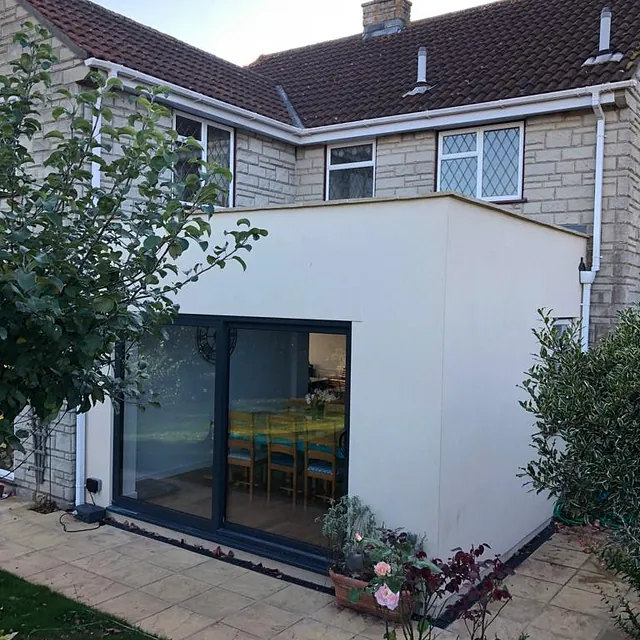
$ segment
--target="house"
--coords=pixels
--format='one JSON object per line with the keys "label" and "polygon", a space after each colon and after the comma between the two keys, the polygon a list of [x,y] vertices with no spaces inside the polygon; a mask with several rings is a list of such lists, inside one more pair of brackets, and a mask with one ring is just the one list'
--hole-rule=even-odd
{"label": "house", "polygon": [[[637,69],[640,0],[506,0],[461,12],[411,23],[409,0],[374,0],[363,5],[363,34],[260,58],[247,68],[239,67],[84,0],[2,0],[1,58],[5,63],[17,53],[10,38],[27,17],[50,28],[59,60],[54,70],[54,84],[76,88],[91,67],[119,77],[130,93],[140,84],[169,86],[172,117],[165,124],[201,140],[206,158],[229,167],[233,175],[225,205],[232,208],[264,210],[263,226],[277,228],[284,215],[307,253],[317,250],[303,215],[327,237],[327,221],[360,216],[375,241],[375,219],[390,233],[395,227],[380,214],[415,216],[416,226],[427,224],[416,212],[450,222],[455,211],[473,227],[468,214],[478,214],[478,240],[455,243],[436,232],[416,252],[454,245],[460,269],[468,264],[470,302],[484,309],[492,327],[509,327],[510,303],[521,304],[517,337],[495,348],[506,358],[515,345],[526,360],[516,362],[520,373],[533,346],[527,337],[536,306],[552,307],[561,318],[583,317],[584,345],[612,326],[617,310],[639,299],[638,164],[639,159]],[[244,342],[275,361],[288,349],[299,370],[308,366],[306,383],[290,372],[298,401],[303,389],[334,388],[349,428],[348,485],[368,497],[373,476],[369,457],[355,448],[355,430],[372,423],[355,393],[368,394],[353,372],[365,364],[387,381],[395,377],[402,362],[376,363],[372,344],[408,338],[407,326],[390,321],[384,331],[357,345],[353,325],[365,316],[352,289],[360,258],[332,260],[327,248],[347,253],[348,224],[340,222],[318,257],[333,275],[331,282],[351,304],[338,308],[320,271],[306,271],[318,293],[299,295],[294,308],[283,292],[302,291],[292,272],[259,308],[230,303],[214,310],[185,302],[183,339],[194,328],[198,352],[216,360],[216,330],[224,336],[221,352],[226,358]],[[102,503],[123,500],[125,510],[145,501],[164,501],[149,517],[178,512],[173,524],[193,528],[196,516],[175,509],[182,493],[158,478],[159,447],[142,454],[130,446],[145,430],[126,412],[106,446],[114,465],[105,467],[104,441],[92,446],[92,421],[112,425],[111,409],[105,406],[62,425],[49,445],[53,494],[69,502],[84,500],[84,478],[91,474],[103,479]],[[388,495],[382,509],[395,524],[435,529],[443,544],[455,540],[466,517],[482,521],[482,512],[464,511],[458,494],[449,525],[438,517],[401,523]],[[228,418],[224,412],[204,435],[200,415],[171,450],[214,456],[210,447],[201,447]],[[223,526],[223,489],[218,486],[205,515],[221,539],[234,530],[236,546],[246,535],[246,524]],[[203,391],[197,402],[218,406],[223,387],[214,393],[215,384],[234,386],[231,372],[224,383],[211,382],[211,370],[192,368]],[[498,547],[507,552],[544,522],[546,504],[521,532],[514,526]],[[408,289],[392,309],[398,319],[415,312],[429,334],[426,314]],[[396,280],[383,279],[369,295],[384,301],[407,273],[392,270]],[[241,339],[240,332],[266,329],[254,318],[283,320],[268,328],[274,339],[262,345],[258,334]],[[495,231],[518,241],[522,263],[488,232],[499,217]],[[269,413],[263,403],[253,411],[250,402],[236,406],[238,431],[256,428],[241,424],[248,414]],[[414,442],[404,441],[405,450],[439,450],[422,430]],[[513,406],[515,380],[500,378],[507,396],[500,401],[495,387],[487,397]],[[419,336],[415,360],[404,354],[418,371],[430,352]],[[124,119],[132,107],[125,96],[110,105],[117,119]],[[458,324],[458,329],[481,344],[488,329]],[[33,469],[25,463],[18,472],[21,485],[36,487]],[[417,398],[435,378],[442,387],[443,369],[426,374],[423,387],[412,389]],[[140,490],[129,484],[141,467],[152,481]],[[455,325],[456,316],[441,299],[432,307]],[[456,192],[479,201],[475,204],[452,196],[425,197],[436,192]],[[430,496],[420,492],[423,516],[436,507]],[[371,396],[392,404],[382,386],[371,386]],[[530,298],[515,297],[510,279],[522,276],[519,286]],[[287,326],[305,347],[294,349],[282,326]],[[422,415],[411,401],[397,412],[406,425],[411,407]],[[498,361],[487,353],[470,351],[487,366]],[[287,536],[272,532],[265,538],[277,548]],[[215,469],[198,482],[211,485],[222,476]],[[484,267],[500,265],[487,282],[479,278]],[[34,159],[41,159],[47,144],[34,141]],[[233,482],[256,485],[236,469]],[[260,265],[264,273],[277,268],[273,257]],[[300,256],[291,248],[291,266],[301,267]],[[454,429],[442,416],[437,432]],[[578,231],[591,235],[589,254]],[[446,344],[442,326],[431,335]],[[398,438],[399,429],[390,418],[387,428]],[[466,378],[459,389],[472,391],[473,381]],[[86,455],[74,455],[86,436]],[[520,229],[531,235],[529,254]],[[483,425],[495,408],[484,407]],[[441,475],[441,460],[428,468]],[[416,254],[406,268],[421,265]],[[586,266],[577,276],[581,257]],[[201,317],[216,313],[209,323]]]}

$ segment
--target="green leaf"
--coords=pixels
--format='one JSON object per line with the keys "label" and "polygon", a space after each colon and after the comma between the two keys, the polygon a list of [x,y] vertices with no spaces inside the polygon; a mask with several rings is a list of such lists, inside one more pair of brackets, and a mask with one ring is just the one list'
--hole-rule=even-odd
{"label": "green leaf", "polygon": [[114,308],[115,304],[113,299],[109,297],[101,297],[94,300],[93,306],[95,310],[101,313],[108,313]]}
{"label": "green leaf", "polygon": [[6,328],[2,327],[0,327],[0,340],[6,340],[8,336],[8,333]]}
{"label": "green leaf", "polygon": [[48,132],[44,135],[44,139],[57,139],[64,140],[65,138],[61,131],[56,130],[55,130]]}

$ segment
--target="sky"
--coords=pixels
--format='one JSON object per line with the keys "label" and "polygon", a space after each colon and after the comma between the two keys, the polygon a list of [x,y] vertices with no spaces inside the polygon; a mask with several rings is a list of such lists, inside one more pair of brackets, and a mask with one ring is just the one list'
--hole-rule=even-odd
{"label": "sky", "polygon": [[[104,6],[240,65],[246,65],[262,54],[275,52],[359,33],[362,28],[362,0],[93,0]],[[487,0],[413,0],[412,19],[417,19],[485,4]]]}

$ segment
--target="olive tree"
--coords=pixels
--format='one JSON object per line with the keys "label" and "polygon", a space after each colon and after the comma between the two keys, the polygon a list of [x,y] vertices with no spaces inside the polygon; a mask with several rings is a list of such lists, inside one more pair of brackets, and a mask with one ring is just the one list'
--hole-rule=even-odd
{"label": "olive tree", "polygon": [[[130,98],[129,120],[117,123],[108,104],[128,99],[120,81],[91,72],[75,93],[65,88],[52,90],[51,69],[56,62],[47,31],[27,22],[14,39],[23,48],[20,57],[11,63],[11,73],[0,77],[0,444],[21,448],[20,440],[29,434],[20,423],[22,416],[29,415],[27,426],[42,428],[65,408],[83,412],[108,397],[137,388],[144,379],[142,363],[137,363],[137,376],[115,377],[113,365],[117,344],[137,344],[144,335],[157,334],[177,314],[176,293],[210,270],[224,268],[231,260],[246,268],[242,255],[267,233],[243,219],[217,239],[212,236],[211,217],[230,176],[228,170],[202,162],[192,150],[200,147],[196,139],[180,140],[176,132],[163,126],[170,112],[162,105],[163,88],[139,88]],[[45,139],[45,161],[35,164],[31,148]],[[179,162],[195,164],[184,181],[174,169]],[[101,187],[92,182],[92,162],[100,168]],[[42,127],[45,112],[58,123],[57,128]]]}

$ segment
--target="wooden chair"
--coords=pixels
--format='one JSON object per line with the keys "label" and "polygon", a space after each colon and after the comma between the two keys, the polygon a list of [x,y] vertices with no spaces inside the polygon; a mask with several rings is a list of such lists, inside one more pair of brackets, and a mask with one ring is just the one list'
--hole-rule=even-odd
{"label": "wooden chair", "polygon": [[254,414],[241,412],[231,412],[229,419],[227,464],[230,472],[233,467],[243,468],[246,472],[246,481],[241,484],[248,484],[250,502],[253,498],[255,469],[258,464],[266,462],[266,454],[255,444],[255,433]]}
{"label": "wooden chair", "polygon": [[292,493],[292,506],[295,510],[296,501],[298,466],[297,462],[298,458],[297,442],[302,417],[289,414],[268,414],[267,419],[268,428],[267,447],[267,504],[271,497],[272,475],[273,471],[279,471],[291,478],[291,487],[281,487]]}
{"label": "wooden chair", "polygon": [[310,422],[305,435],[304,456],[304,506],[306,510],[308,503],[308,492],[310,479],[315,485],[318,480],[322,481],[325,493],[321,497],[327,501],[335,501],[337,485],[338,468],[337,453],[337,436],[335,428],[321,431]]}

